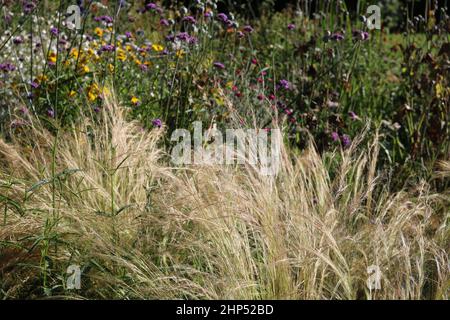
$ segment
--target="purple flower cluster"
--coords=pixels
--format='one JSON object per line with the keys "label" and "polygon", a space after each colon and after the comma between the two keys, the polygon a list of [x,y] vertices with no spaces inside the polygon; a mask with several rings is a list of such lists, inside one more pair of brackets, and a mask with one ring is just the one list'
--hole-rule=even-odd
{"label": "purple flower cluster", "polygon": [[59,30],[55,27],[53,27],[50,29],[50,33],[54,36],[58,36],[59,32]]}
{"label": "purple flower cluster", "polygon": [[149,3],[147,4],[146,4],[144,9],[140,9],[139,12],[144,13],[148,11],[155,11],[160,14],[162,14],[163,10],[163,9],[158,6],[157,4],[153,3]]}
{"label": "purple flower cluster", "polygon": [[185,42],[189,44],[196,44],[198,41],[198,39],[194,36],[189,35],[187,32],[179,32],[176,36],[174,35],[170,35],[166,36],[166,41],[172,42],[176,39],[180,41]]}
{"label": "purple flower cluster", "polygon": [[192,16],[187,16],[182,18],[182,22],[186,22],[190,24],[196,24],[196,19]]}
{"label": "purple flower cluster", "polygon": [[32,81],[31,83],[30,81],[30,86],[34,89],[40,88],[39,87],[39,83],[38,83],[34,81]]}
{"label": "purple flower cluster", "polygon": [[115,50],[115,46],[114,45],[106,44],[108,45],[103,45],[100,50],[102,52],[111,52]]}
{"label": "purple flower cluster", "polygon": [[51,108],[47,110],[47,115],[48,117],[53,118],[55,117],[55,113],[53,109]]}
{"label": "purple flower cluster", "polygon": [[14,65],[8,62],[4,62],[6,63],[1,63],[0,66],[0,70],[4,72],[11,72],[15,70],[17,68]]}
{"label": "purple flower cluster", "polygon": [[331,35],[330,38],[331,40],[336,41],[341,41],[345,39],[344,35],[340,33],[335,33]]}
{"label": "purple flower cluster", "polygon": [[108,24],[113,23],[113,18],[109,16],[105,15],[101,16],[98,16],[94,18],[94,21],[99,22],[100,22],[100,21]]}
{"label": "purple flower cluster", "polygon": [[168,20],[163,18],[164,19],[161,19],[159,24],[162,26],[168,26],[170,25]]}
{"label": "purple flower cluster", "polygon": [[342,145],[346,148],[350,146],[351,144],[351,139],[349,135],[345,134],[341,135],[341,136],[336,132],[332,132],[331,134],[331,138],[333,141],[334,142],[342,142]]}
{"label": "purple flower cluster", "polygon": [[288,89],[290,89],[290,85],[289,81],[288,81],[284,79],[280,80],[277,86],[278,91],[280,89],[290,90]]}
{"label": "purple flower cluster", "polygon": [[228,16],[224,13],[220,13],[217,15],[217,19],[225,24],[229,21]]}
{"label": "purple flower cluster", "polygon": [[225,69],[225,65],[223,63],[219,62],[214,62],[213,65],[215,68],[220,69]]}
{"label": "purple flower cluster", "polygon": [[23,11],[25,14],[29,14],[35,9],[36,5],[35,3],[31,1],[28,1],[24,3],[23,7]]}
{"label": "purple flower cluster", "polygon": [[162,127],[162,123],[161,119],[157,118],[153,120],[152,121],[152,125],[155,127],[161,128]]}
{"label": "purple flower cluster", "polygon": [[24,43],[24,40],[22,36],[18,36],[13,38],[13,42],[16,46],[17,45]]}
{"label": "purple flower cluster", "polygon": [[253,27],[252,27],[249,25],[245,26],[244,25],[243,31],[246,33],[252,33],[254,31]]}
{"label": "purple flower cluster", "polygon": [[158,8],[158,6],[154,3],[149,3],[144,7],[148,10],[154,10]]}
{"label": "purple flower cluster", "polygon": [[358,30],[354,30],[356,31],[353,31],[353,38],[356,39],[354,40],[365,41],[369,39],[369,33],[365,31]]}

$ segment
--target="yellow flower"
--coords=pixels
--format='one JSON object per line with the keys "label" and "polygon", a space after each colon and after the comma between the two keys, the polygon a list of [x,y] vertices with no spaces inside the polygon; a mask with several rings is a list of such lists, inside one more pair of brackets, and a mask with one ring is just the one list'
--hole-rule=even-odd
{"label": "yellow flower", "polygon": [[89,101],[95,101],[97,99],[97,95],[90,91],[88,93],[88,97]]}
{"label": "yellow flower", "polygon": [[135,105],[137,105],[140,101],[137,97],[133,96],[131,99],[131,103]]}
{"label": "yellow flower", "polygon": [[52,52],[51,52],[48,59],[50,60],[48,61],[55,64],[57,60],[57,56],[56,53]]}
{"label": "yellow flower", "polygon": [[39,83],[43,83],[47,81],[48,79],[49,78],[45,75],[39,75],[37,78],[37,79]]}
{"label": "yellow flower", "polygon": [[89,73],[87,72],[91,71],[87,65],[83,64],[81,64],[78,68],[78,72],[83,74],[85,73]]}
{"label": "yellow flower", "polygon": [[88,87],[88,98],[90,101],[94,101],[96,100],[98,96],[100,91],[98,85],[95,83]]}
{"label": "yellow flower", "polygon": [[117,52],[117,58],[122,61],[125,61],[126,59],[126,54],[124,50],[123,52],[123,50],[119,48]]}
{"label": "yellow flower", "polygon": [[163,51],[164,49],[164,47],[160,45],[156,44],[153,44],[152,47],[153,50],[157,52]]}
{"label": "yellow flower", "polygon": [[69,97],[74,97],[76,95],[76,91],[72,90],[69,92]]}
{"label": "yellow flower", "polygon": [[178,58],[182,58],[184,54],[184,52],[181,48],[180,50],[177,50],[176,55]]}
{"label": "yellow flower", "polygon": [[102,37],[103,35],[103,29],[102,29],[98,27],[96,27],[94,31],[94,32],[97,36]]}
{"label": "yellow flower", "polygon": [[110,72],[112,73],[114,70],[114,66],[111,64],[109,64],[108,67]]}
{"label": "yellow flower", "polygon": [[76,48],[72,48],[70,55],[70,56],[74,58],[78,58],[79,54],[79,52]]}
{"label": "yellow flower", "polygon": [[443,85],[439,82],[437,84],[436,82],[435,89],[436,95],[438,98],[442,98],[444,95],[446,90],[445,89]]}

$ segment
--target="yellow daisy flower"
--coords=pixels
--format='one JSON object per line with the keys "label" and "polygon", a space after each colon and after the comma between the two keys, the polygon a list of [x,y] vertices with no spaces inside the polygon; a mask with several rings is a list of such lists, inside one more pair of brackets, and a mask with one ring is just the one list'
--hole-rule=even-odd
{"label": "yellow daisy flower", "polygon": [[157,52],[160,52],[164,50],[164,47],[160,45],[156,44],[153,44],[152,47],[153,50]]}
{"label": "yellow daisy flower", "polygon": [[103,35],[103,31],[104,33],[103,29],[102,29],[98,27],[96,27],[94,31],[94,32],[97,36],[102,37]]}
{"label": "yellow daisy flower", "polygon": [[133,96],[131,99],[131,103],[134,105],[137,105],[140,101],[137,97]]}

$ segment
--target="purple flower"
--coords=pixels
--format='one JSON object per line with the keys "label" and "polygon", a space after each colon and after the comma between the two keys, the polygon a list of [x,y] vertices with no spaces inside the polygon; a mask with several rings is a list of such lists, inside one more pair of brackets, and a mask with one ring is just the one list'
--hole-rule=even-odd
{"label": "purple flower", "polygon": [[[181,41],[188,42],[186,43],[192,44],[197,43],[197,38],[189,35],[187,32],[181,32],[177,34],[176,38]],[[167,37],[165,38],[170,41]]]}
{"label": "purple flower", "polygon": [[337,41],[341,41],[345,39],[343,38],[345,38],[343,34],[339,33],[335,33],[331,35],[330,38],[332,40]]}
{"label": "purple flower", "polygon": [[28,14],[32,12],[36,6],[33,2],[26,2],[23,7],[23,10],[25,14]]}
{"label": "purple flower", "polygon": [[100,50],[100,51],[105,52],[111,52],[115,50],[115,49],[114,45],[106,44],[108,45],[103,45]]}
{"label": "purple flower", "polygon": [[185,16],[187,17],[183,17],[182,21],[185,22],[192,24],[196,24],[196,19],[194,17],[190,16]]}
{"label": "purple flower", "polygon": [[149,3],[145,6],[146,10],[155,10],[159,7],[154,3]]}
{"label": "purple flower", "polygon": [[99,22],[101,21],[104,22],[108,24],[113,23],[113,18],[109,16],[104,15],[102,16],[98,16],[94,18],[94,21]]}
{"label": "purple flower", "polygon": [[349,111],[348,114],[352,120],[359,120],[359,118],[356,114],[355,112],[351,111]]}
{"label": "purple flower", "polygon": [[52,27],[50,30],[50,33],[54,36],[58,36],[59,32],[57,28],[56,27]]}
{"label": "purple flower", "polygon": [[0,70],[4,72],[11,72],[15,70],[17,68],[14,65],[8,62],[0,64]]}
{"label": "purple flower", "polygon": [[152,120],[152,125],[155,127],[161,128],[162,126],[162,121],[158,118]]}
{"label": "purple flower", "polygon": [[33,81],[29,83],[31,84],[30,85],[33,89],[37,89],[39,86],[39,84],[37,82]]}
{"label": "purple flower", "polygon": [[289,81],[288,81],[284,79],[283,79],[281,80],[280,80],[278,85],[277,87],[278,89],[282,88],[286,90],[289,90],[290,89],[290,85]]}
{"label": "purple flower", "polygon": [[296,28],[295,24],[291,23],[289,25],[288,23],[287,29],[291,31],[295,29]]}
{"label": "purple flower", "polygon": [[339,141],[340,140],[339,135],[337,132],[332,132],[331,135],[332,140],[335,142]]}
{"label": "purple flower", "polygon": [[214,14],[210,11],[208,11],[204,13],[204,17],[207,18],[211,18],[213,15]]}
{"label": "purple flower", "polygon": [[198,42],[198,38],[194,36],[190,36],[188,40],[188,43],[191,44],[197,44]]}
{"label": "purple flower", "polygon": [[229,20],[225,22],[226,26],[230,28],[236,28],[237,26],[236,22],[232,21],[233,20]]}
{"label": "purple flower", "polygon": [[215,67],[218,69],[224,69],[225,67],[225,65],[223,63],[219,62],[214,62],[213,65]]}
{"label": "purple flower", "polygon": [[238,31],[237,33],[237,37],[241,39],[241,38],[245,37],[245,35],[242,31]]}
{"label": "purple flower", "polygon": [[108,24],[113,23],[113,18],[109,16],[106,16],[106,15],[102,17],[102,21]]}
{"label": "purple flower", "polygon": [[146,72],[148,70],[148,66],[144,64],[140,64],[139,67],[141,70],[141,71]]}
{"label": "purple flower", "polygon": [[22,44],[24,41],[23,37],[19,36],[18,36],[13,39],[13,43],[16,45]]}
{"label": "purple flower", "polygon": [[175,39],[175,35],[171,34],[170,34],[166,36],[165,39],[165,40],[169,42],[173,42]]}
{"label": "purple flower", "polygon": [[177,34],[176,38],[179,40],[184,41],[188,41],[190,37],[188,33],[186,32],[181,32]]}
{"label": "purple flower", "polygon": [[355,40],[365,41],[369,39],[369,33],[364,31],[356,30],[357,31],[353,31],[353,36]]}
{"label": "purple flower", "polygon": [[51,108],[47,110],[47,116],[51,118],[54,118],[55,114],[53,109]]}
{"label": "purple flower", "polygon": [[349,136],[345,134],[343,135],[342,136],[341,140],[342,142],[344,147],[346,147],[346,148],[350,146],[351,144],[351,140]]}
{"label": "purple flower", "polygon": [[162,26],[169,26],[169,21],[166,19],[161,19],[159,24]]}
{"label": "purple flower", "polygon": [[217,15],[217,19],[224,23],[227,23],[228,22],[228,18],[226,14],[224,13],[220,13]]}
{"label": "purple flower", "polygon": [[254,29],[249,25],[243,27],[243,31],[246,33],[252,33]]}
{"label": "purple flower", "polygon": [[128,39],[132,38],[132,33],[128,31],[126,33],[125,31],[125,35]]}

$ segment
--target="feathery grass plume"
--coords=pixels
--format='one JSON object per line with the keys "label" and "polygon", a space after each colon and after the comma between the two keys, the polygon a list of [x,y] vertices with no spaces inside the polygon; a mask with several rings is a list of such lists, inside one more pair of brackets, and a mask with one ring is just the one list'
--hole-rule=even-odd
{"label": "feathery grass plume", "polygon": [[[50,292],[38,289],[43,274],[35,267],[47,263],[47,288],[52,288],[51,295],[78,298],[116,298],[271,299],[412,299],[426,298],[448,299],[449,271],[448,253],[444,248],[449,248],[448,201],[430,193],[424,182],[413,191],[390,192],[375,168],[378,155],[378,143],[376,139],[366,149],[361,146],[362,137],[353,139],[352,145],[343,151],[319,155],[312,143],[300,156],[287,149],[282,150],[282,168],[277,176],[261,176],[253,165],[197,165],[171,169],[157,143],[162,130],[144,131],[134,122],[127,122],[124,112],[110,96],[98,122],[88,118],[61,133],[55,158],[56,174],[52,174],[53,136],[36,122],[12,145],[0,139],[1,179],[1,198],[5,221],[0,229],[2,295],[6,297],[39,296]],[[65,270],[72,263],[82,267],[82,290],[75,293],[65,289]],[[381,272],[381,289],[369,291],[367,267],[376,265]]]}

